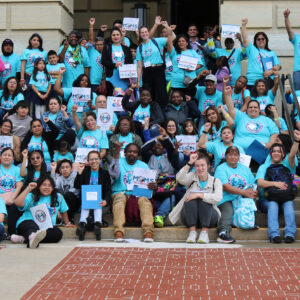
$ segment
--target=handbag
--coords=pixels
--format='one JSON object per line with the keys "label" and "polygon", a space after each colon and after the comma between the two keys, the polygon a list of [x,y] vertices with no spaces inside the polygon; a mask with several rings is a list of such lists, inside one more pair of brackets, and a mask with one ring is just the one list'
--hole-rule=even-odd
{"label": "handbag", "polygon": [[[264,80],[266,84],[268,90],[272,89],[274,85],[274,80],[270,77],[264,77]],[[260,52],[259,55],[260,57],[263,70],[263,72],[265,72],[265,68],[264,67],[262,58]]]}

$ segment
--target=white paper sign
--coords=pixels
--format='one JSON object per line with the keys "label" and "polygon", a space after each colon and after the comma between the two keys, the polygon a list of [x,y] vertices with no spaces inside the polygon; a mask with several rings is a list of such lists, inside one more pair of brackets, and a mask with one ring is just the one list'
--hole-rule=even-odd
{"label": "white paper sign", "polygon": [[300,96],[297,96],[297,100],[300,107]]}
{"label": "white paper sign", "polygon": [[136,185],[141,188],[147,188],[148,183],[155,182],[157,171],[155,170],[151,170],[140,168],[134,168],[133,175],[133,185]]}
{"label": "white paper sign", "polygon": [[110,96],[108,97],[107,98],[107,109],[111,111],[124,111],[123,107],[122,106],[122,97],[114,97]]}
{"label": "white paper sign", "polygon": [[239,163],[240,163],[246,166],[247,167],[249,167],[251,160],[251,156],[241,153],[240,154]]}
{"label": "white paper sign", "polygon": [[91,89],[89,88],[85,88],[73,87],[72,90],[72,99],[74,103],[74,105],[77,105],[78,107],[77,112],[83,112],[83,108],[87,106],[87,102],[90,100],[91,96]]}
{"label": "white paper sign", "polygon": [[178,151],[181,152],[185,150],[187,150],[191,152],[195,152],[196,150],[196,136],[194,135],[179,135],[177,136],[176,137],[176,141],[181,143],[183,144],[179,147]]}
{"label": "white paper sign", "polygon": [[89,201],[96,201],[98,197],[97,196],[97,192],[87,192],[86,195],[86,200]]}
{"label": "white paper sign", "polygon": [[87,157],[89,152],[94,150],[97,151],[99,150],[95,148],[77,148],[75,160],[75,162],[84,163],[88,162],[87,161]]}
{"label": "white paper sign", "polygon": [[123,19],[123,25],[122,27],[126,30],[130,31],[134,31],[138,30],[139,22],[139,18],[130,18],[126,17],[124,18]]}
{"label": "white paper sign", "polygon": [[33,217],[34,221],[39,227],[39,228],[45,230],[43,229],[53,228],[53,226],[51,218],[47,205],[44,203],[31,208],[30,209],[31,213]]}
{"label": "white paper sign", "polygon": [[222,24],[222,31],[221,36],[224,37],[229,37],[234,39],[236,34],[239,33],[240,33],[240,25],[234,25],[226,24]]}
{"label": "white paper sign", "polygon": [[4,148],[8,147],[12,149],[13,149],[13,136],[6,136],[0,135],[0,153]]}
{"label": "white paper sign", "polygon": [[113,112],[112,110],[104,109],[99,108],[97,111],[97,125],[99,125],[101,131],[108,131],[110,127],[113,123]]}
{"label": "white paper sign", "polygon": [[185,55],[181,55],[179,60],[178,67],[184,69],[192,70],[196,70],[196,69],[198,62],[198,58],[194,57],[187,56]]}
{"label": "white paper sign", "polygon": [[121,79],[132,78],[137,78],[137,68],[136,64],[125,64],[121,66],[119,66],[119,75]]}

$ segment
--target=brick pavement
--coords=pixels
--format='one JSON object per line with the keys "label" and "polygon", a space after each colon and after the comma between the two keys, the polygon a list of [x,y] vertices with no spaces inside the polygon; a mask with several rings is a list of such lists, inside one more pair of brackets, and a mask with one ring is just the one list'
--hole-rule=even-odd
{"label": "brick pavement", "polygon": [[23,300],[36,299],[58,300],[77,299],[150,299],[210,299],[214,300],[253,299],[300,299],[300,249],[241,248],[237,249],[193,249],[179,248],[169,249],[123,248],[80,247],[76,248],[30,290],[23,296]]}

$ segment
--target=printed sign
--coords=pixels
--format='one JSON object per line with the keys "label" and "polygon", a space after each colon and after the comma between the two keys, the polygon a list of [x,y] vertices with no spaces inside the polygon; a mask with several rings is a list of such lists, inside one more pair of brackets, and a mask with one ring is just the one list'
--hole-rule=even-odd
{"label": "printed sign", "polygon": [[73,87],[72,90],[72,96],[71,96],[74,103],[74,104],[78,106],[77,111],[78,112],[83,112],[83,108],[87,106],[87,102],[90,100],[91,96],[91,89],[89,88],[83,88]]}
{"label": "printed sign", "polygon": [[1,153],[3,149],[8,147],[12,149],[13,149],[13,136],[6,136],[0,135],[0,151]]}
{"label": "printed sign", "polygon": [[249,167],[251,160],[251,156],[249,155],[245,155],[247,154],[240,153],[239,163],[240,163],[246,166],[247,167]]}
{"label": "printed sign", "polygon": [[179,60],[178,67],[183,69],[192,70],[196,70],[196,69],[198,62],[198,58],[184,55],[181,55]]}
{"label": "printed sign", "polygon": [[157,172],[156,170],[151,170],[140,168],[134,168],[133,175],[133,184],[138,186],[139,188],[143,188],[148,189],[147,185],[149,184],[147,183],[155,182],[155,180]]}
{"label": "printed sign", "polygon": [[178,151],[181,152],[185,150],[187,150],[191,152],[195,152],[196,150],[196,136],[194,135],[179,135],[177,136],[176,137],[176,141],[181,143],[182,144],[179,148]]}
{"label": "printed sign", "polygon": [[123,18],[123,23],[122,27],[126,30],[131,31],[137,31],[139,26],[139,18],[130,18],[127,17]]}
{"label": "printed sign", "polygon": [[46,203],[44,203],[31,208],[30,209],[31,213],[35,223],[38,225],[41,230],[44,230],[49,228],[53,228],[53,226],[51,218],[48,207],[47,207]]}
{"label": "printed sign", "polygon": [[125,64],[121,66],[119,66],[119,75],[121,79],[132,78],[137,78],[137,68],[136,64]]}
{"label": "printed sign", "polygon": [[89,152],[94,150],[97,151],[99,150],[95,148],[77,148],[75,160],[75,162],[82,163],[86,163],[87,161],[87,157]]}
{"label": "printed sign", "polygon": [[237,33],[240,33],[240,25],[234,25],[226,24],[222,24],[222,31],[221,36],[224,37],[229,37],[234,39]]}
{"label": "printed sign", "polygon": [[102,202],[102,186],[100,185],[82,185],[81,188],[82,204],[82,208],[85,209],[102,209],[101,205],[100,207],[100,202]]}
{"label": "printed sign", "polygon": [[109,96],[108,98],[107,96],[107,109],[111,111],[124,111],[123,107],[122,106],[122,101],[123,97],[113,97]]}
{"label": "printed sign", "polygon": [[104,109],[99,108],[97,111],[97,125],[99,125],[101,131],[108,131],[110,127],[113,123],[113,112],[112,110]]}

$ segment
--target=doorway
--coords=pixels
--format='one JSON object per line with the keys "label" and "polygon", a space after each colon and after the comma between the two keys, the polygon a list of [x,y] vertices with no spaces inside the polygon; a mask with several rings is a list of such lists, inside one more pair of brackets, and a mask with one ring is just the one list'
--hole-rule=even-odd
{"label": "doorway", "polygon": [[214,26],[219,24],[219,0],[206,0],[202,1],[198,0],[171,0],[171,24],[177,24],[176,33],[186,33],[188,28],[189,24],[196,24],[198,28],[200,37],[202,37],[203,31],[202,31],[204,26],[209,25]]}

